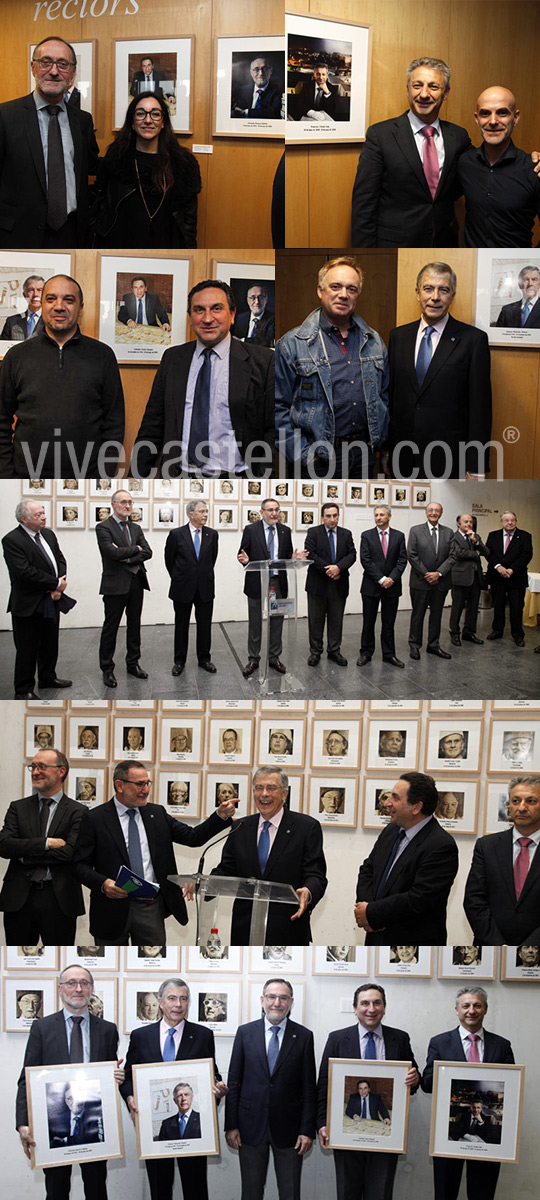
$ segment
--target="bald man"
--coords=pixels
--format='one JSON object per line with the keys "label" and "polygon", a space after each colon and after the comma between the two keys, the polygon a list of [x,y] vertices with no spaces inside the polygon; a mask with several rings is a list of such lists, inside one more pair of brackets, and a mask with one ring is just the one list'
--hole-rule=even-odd
{"label": "bald man", "polygon": [[536,173],[529,154],[517,148],[512,141],[512,133],[520,118],[515,96],[507,88],[498,85],[487,88],[478,98],[474,116],[482,138],[482,146],[468,150],[459,158],[458,175],[466,199],[466,218],[461,245],[469,247],[531,247],[535,215],[540,215],[540,179]]}

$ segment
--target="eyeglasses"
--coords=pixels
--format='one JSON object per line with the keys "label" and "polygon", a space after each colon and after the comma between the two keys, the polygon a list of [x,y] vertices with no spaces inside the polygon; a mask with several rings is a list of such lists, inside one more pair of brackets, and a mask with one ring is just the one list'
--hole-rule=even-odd
{"label": "eyeglasses", "polygon": [[291,995],[278,995],[271,993],[265,993],[263,998],[268,1001],[272,1003],[287,1004],[291,1001]]}
{"label": "eyeglasses", "polygon": [[58,71],[62,73],[67,73],[77,66],[76,62],[70,62],[64,59],[55,60],[47,57],[33,59],[33,62],[37,64],[42,71],[48,71],[53,65],[57,67]]}
{"label": "eyeglasses", "polygon": [[75,981],[70,980],[61,982],[60,986],[69,990],[74,990],[78,988],[85,990],[92,990],[93,984],[88,981]]}
{"label": "eyeglasses", "polygon": [[135,109],[134,116],[135,120],[142,122],[148,118],[154,123],[158,123],[162,118],[163,115],[161,109],[145,110],[147,109]]}
{"label": "eyeglasses", "polygon": [[150,789],[153,783],[149,780],[138,782],[128,779],[122,781],[127,783],[134,787],[138,790],[141,790],[147,787]]}
{"label": "eyeglasses", "polygon": [[46,764],[42,762],[35,762],[30,764],[26,764],[26,769],[31,772],[35,770],[42,770],[40,769],[49,770],[55,770],[59,769],[58,764]]}
{"label": "eyeglasses", "polygon": [[254,793],[257,793],[265,791],[271,793],[276,792],[282,789],[277,785],[254,785],[253,790]]}

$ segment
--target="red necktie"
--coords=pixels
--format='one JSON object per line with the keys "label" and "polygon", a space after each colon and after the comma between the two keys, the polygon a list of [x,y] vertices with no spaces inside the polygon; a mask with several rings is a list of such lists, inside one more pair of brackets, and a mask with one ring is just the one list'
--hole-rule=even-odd
{"label": "red necktie", "polygon": [[510,535],[506,532],[505,534],[504,554],[506,555],[511,539]]}
{"label": "red necktie", "polygon": [[381,544],[383,555],[386,559],[387,553],[387,530],[383,530],[381,533]]}
{"label": "red necktie", "polygon": [[479,1053],[477,1043],[478,1035],[471,1032],[468,1036],[470,1043],[467,1056],[467,1060],[470,1062],[480,1062]]}
{"label": "red necktie", "polygon": [[520,850],[514,864],[514,879],[516,899],[519,900],[528,872],[530,863],[528,848],[532,843],[532,839],[524,837],[520,837],[516,840],[520,846]]}
{"label": "red necktie", "polygon": [[424,135],[425,139],[423,157],[423,164],[425,176],[433,199],[437,190],[439,179],[439,164],[437,152],[434,141],[435,130],[431,124],[422,128],[420,132]]}

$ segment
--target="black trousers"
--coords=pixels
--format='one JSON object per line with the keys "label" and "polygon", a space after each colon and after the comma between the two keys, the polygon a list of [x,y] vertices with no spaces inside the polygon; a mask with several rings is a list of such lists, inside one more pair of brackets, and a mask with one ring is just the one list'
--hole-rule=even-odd
{"label": "black trousers", "polygon": [[129,667],[137,665],[141,652],[141,617],[144,593],[143,574],[139,570],[132,578],[129,591],[120,595],[103,595],[105,618],[101,634],[99,651],[100,667],[102,671],[110,671],[114,669],[114,656],[119,625],[125,610],[127,619],[126,642],[126,665]]}
{"label": "black trousers", "polygon": [[75,213],[70,213],[64,225],[57,230],[54,230],[46,226],[43,234],[42,249],[50,249],[69,248],[79,245],[80,241],[77,229],[77,219]]}
{"label": "black trousers", "polygon": [[384,589],[380,597],[362,596],[363,610],[363,620],[360,653],[372,656],[375,649],[375,627],[379,603],[381,606],[381,647],[383,659],[395,656],[395,645],[394,628],[400,597],[395,594],[395,584],[394,588]]}
{"label": "black trousers", "polygon": [[397,1154],[387,1154],[380,1152],[334,1150],[334,1163],[336,1175],[337,1200],[391,1200],[398,1158]]}
{"label": "black trousers", "polygon": [[175,623],[174,658],[175,663],[184,665],[188,655],[189,627],[192,608],[195,607],[196,629],[196,651],[199,664],[209,661],[211,656],[211,631],[214,600],[202,601],[197,591],[193,601],[184,603],[174,600]]}
{"label": "black trousers", "polygon": [[[493,1200],[500,1170],[500,1164],[468,1160],[466,1164],[466,1183],[468,1200]],[[461,1159],[448,1159],[442,1158],[433,1158],[434,1180],[434,1194],[435,1200],[457,1200],[464,1163]]]}
{"label": "black trousers", "polygon": [[21,908],[14,912],[4,912],[4,926],[7,945],[33,945],[39,942],[40,936],[44,946],[63,945],[74,945],[77,917],[66,915],[62,910],[54,893],[52,882],[47,881],[38,886],[32,884],[30,892]]}
{"label": "black trousers", "polygon": [[412,608],[409,633],[409,644],[418,648],[422,647],[424,621],[426,612],[429,608],[429,616],[427,646],[438,649],[443,611],[447,592],[440,589],[435,585],[426,590],[414,588],[410,589]]}
{"label": "black trousers", "polygon": [[58,654],[59,630],[59,611],[55,617],[45,618],[38,614],[27,617],[20,617],[12,613],[12,629],[16,652],[14,675],[14,688],[16,693],[28,693],[34,689],[37,664],[39,680],[46,682],[55,677]]}
{"label": "black trousers", "polygon": [[461,616],[464,608],[466,608],[463,633],[475,633],[477,624],[479,603],[481,591],[480,581],[475,577],[474,581],[470,586],[452,585],[452,602],[450,616],[450,633],[459,635]]}
{"label": "black trousers", "polygon": [[323,650],[324,626],[326,620],[327,634],[327,649],[329,653],[336,653],[340,651],[343,628],[343,620],[345,605],[345,598],[340,594],[335,586],[329,586],[326,596],[315,595],[308,593],[307,605],[308,609],[308,623],[309,643],[311,652],[322,654]]}
{"label": "black trousers", "polygon": [[[106,1160],[95,1163],[87,1163],[81,1164],[81,1172],[83,1181],[85,1200],[107,1200],[107,1189],[106,1185],[107,1165]],[[44,1169],[47,1200],[68,1200],[70,1192],[72,1165]]]}
{"label": "black trousers", "polygon": [[[177,1158],[178,1168],[180,1175],[184,1200],[208,1200],[207,1173],[207,1156]],[[145,1162],[150,1188],[151,1200],[172,1200],[174,1179],[175,1158],[164,1158],[160,1160],[148,1159]]]}
{"label": "black trousers", "polygon": [[509,586],[509,581],[503,578],[498,578],[491,583],[491,590],[493,605],[493,631],[503,633],[505,625],[505,606],[508,599],[511,634],[514,638],[523,639],[524,633],[522,621],[526,587]]}

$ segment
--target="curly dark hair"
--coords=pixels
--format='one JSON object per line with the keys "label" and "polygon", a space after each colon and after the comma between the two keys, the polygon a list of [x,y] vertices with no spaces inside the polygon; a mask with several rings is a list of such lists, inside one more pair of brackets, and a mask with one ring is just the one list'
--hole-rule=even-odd
{"label": "curly dark hair", "polygon": [[[180,164],[193,157],[191,152],[178,144],[172,126],[168,107],[162,96],[154,92],[150,96],[161,109],[163,118],[163,127],[158,136],[158,148],[152,176],[154,185],[159,192],[167,192],[174,184],[173,164]],[[133,127],[135,110],[141,104],[141,95],[131,101],[127,109],[124,124],[113,142],[107,149],[107,154],[113,149],[121,161],[134,156],[135,150],[136,134]]]}

